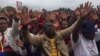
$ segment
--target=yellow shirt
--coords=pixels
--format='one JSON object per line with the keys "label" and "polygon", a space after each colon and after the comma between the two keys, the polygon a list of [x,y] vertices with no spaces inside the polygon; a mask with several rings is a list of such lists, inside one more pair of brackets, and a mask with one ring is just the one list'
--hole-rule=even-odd
{"label": "yellow shirt", "polygon": [[0,48],[1,50],[0,51],[3,52],[4,52],[4,48],[2,42],[0,40]]}
{"label": "yellow shirt", "polygon": [[61,56],[60,52],[57,50],[54,38],[50,39],[51,51],[51,56]]}

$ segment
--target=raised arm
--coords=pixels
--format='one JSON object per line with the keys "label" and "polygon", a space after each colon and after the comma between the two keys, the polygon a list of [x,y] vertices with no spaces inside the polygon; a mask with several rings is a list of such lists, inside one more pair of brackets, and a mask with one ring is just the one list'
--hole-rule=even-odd
{"label": "raised arm", "polygon": [[[90,11],[91,12],[92,9],[90,8],[92,8],[91,3],[87,2],[87,4],[86,2],[84,7],[83,4],[81,4],[79,9],[77,10],[81,13],[80,14],[76,16],[83,18],[81,19],[86,19],[86,15],[87,17]],[[80,21],[80,25],[79,23],[74,31],[73,30],[72,38],[74,42],[77,42],[79,38],[79,31],[82,25],[83,21]]]}
{"label": "raised arm", "polygon": [[63,37],[64,35],[68,36],[72,33],[77,31],[77,33],[81,25],[84,20],[84,17],[88,15],[87,14],[90,12],[91,2],[90,5],[88,1],[83,8],[83,5],[80,5],[80,9],[79,7],[76,11],[75,9],[75,12],[77,19],[74,24],[73,23],[71,27],[70,25],[70,27],[60,31],[60,33]]}
{"label": "raised arm", "polygon": [[[40,35],[35,35],[29,32],[28,28],[28,24],[33,21],[30,17],[28,11],[26,12],[23,13],[25,14],[21,13],[19,14],[21,18],[21,20],[23,27],[21,30],[22,32],[21,31],[22,35],[21,38],[23,41],[28,42],[31,44],[36,45],[40,43],[42,38]],[[23,12],[23,11],[22,10],[22,12]]]}

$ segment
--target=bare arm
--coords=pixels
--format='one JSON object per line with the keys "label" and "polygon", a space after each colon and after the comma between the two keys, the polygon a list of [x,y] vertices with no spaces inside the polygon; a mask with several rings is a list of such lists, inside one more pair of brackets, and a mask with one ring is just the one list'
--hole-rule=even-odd
{"label": "bare arm", "polygon": [[73,23],[71,27],[70,25],[70,27],[60,31],[59,34],[62,36],[68,36],[77,29],[79,28],[79,26],[83,20],[83,19],[79,17],[75,22],[74,25]]}
{"label": "bare arm", "polygon": [[[83,4],[81,4],[79,9],[78,10],[80,14],[76,16],[78,17],[82,17],[80,18],[85,19],[86,15],[87,16],[91,9],[92,8],[91,3],[87,2],[87,4],[86,2],[84,7]],[[72,38],[74,42],[77,42],[79,38],[79,31],[82,25],[82,22],[85,20],[80,21],[80,24],[78,24],[76,29],[73,31]],[[76,14],[77,14],[77,13],[76,12]]]}
{"label": "bare arm", "polygon": [[73,25],[66,29],[61,31],[60,33],[62,36],[66,35],[67,36],[71,34],[72,33],[73,33],[73,37],[74,35],[73,40],[77,41],[78,37],[78,35],[77,37],[78,33],[83,21],[84,21],[85,17],[87,16],[90,11],[91,6],[91,2],[90,5],[88,1],[85,5],[84,7],[82,3],[80,6],[80,8],[78,8],[75,12],[77,19],[75,23]]}

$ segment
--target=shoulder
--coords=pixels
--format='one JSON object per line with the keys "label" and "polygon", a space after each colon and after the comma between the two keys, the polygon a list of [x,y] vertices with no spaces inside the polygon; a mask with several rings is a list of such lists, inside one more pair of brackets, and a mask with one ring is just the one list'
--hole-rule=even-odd
{"label": "shoulder", "polygon": [[7,35],[11,33],[12,28],[7,28],[5,32],[3,33],[6,34],[7,34]]}

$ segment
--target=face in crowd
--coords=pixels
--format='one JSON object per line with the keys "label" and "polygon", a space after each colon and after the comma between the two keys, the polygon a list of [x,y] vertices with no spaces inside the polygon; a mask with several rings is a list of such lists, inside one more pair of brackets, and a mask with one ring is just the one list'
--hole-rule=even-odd
{"label": "face in crowd", "polygon": [[82,25],[81,30],[81,31],[83,35],[86,39],[93,40],[94,39],[96,30],[94,25],[96,24],[91,20],[85,20]]}
{"label": "face in crowd", "polygon": [[7,18],[3,17],[0,17],[0,32],[2,32],[6,31],[7,27],[8,27],[8,23]]}
{"label": "face in crowd", "polygon": [[52,38],[54,37],[56,33],[54,28],[53,23],[49,22],[47,22],[44,26],[44,33],[45,33],[47,37]]}
{"label": "face in crowd", "polygon": [[61,21],[62,30],[63,29],[64,29],[68,27],[68,22],[65,20]]}

